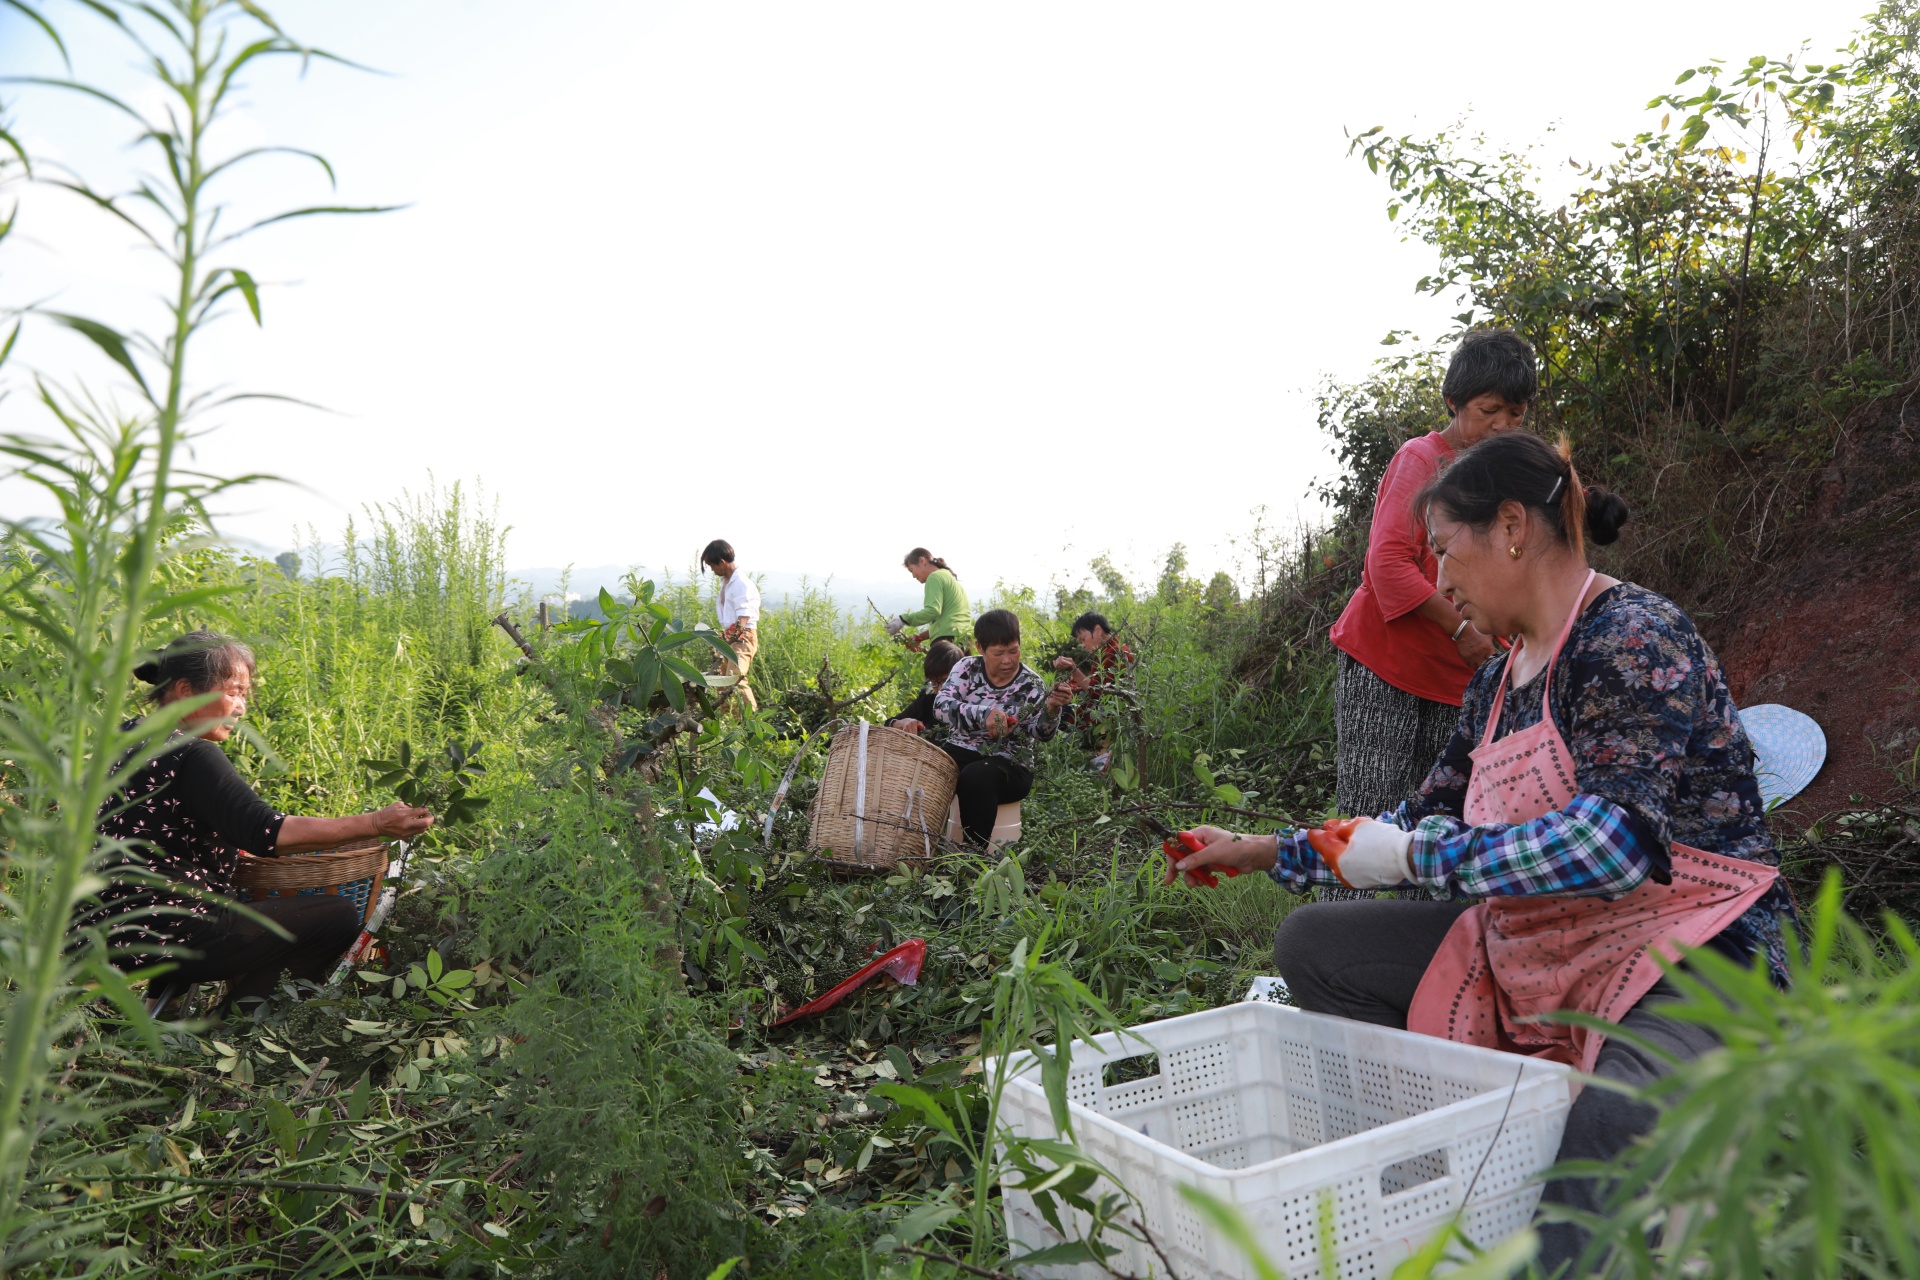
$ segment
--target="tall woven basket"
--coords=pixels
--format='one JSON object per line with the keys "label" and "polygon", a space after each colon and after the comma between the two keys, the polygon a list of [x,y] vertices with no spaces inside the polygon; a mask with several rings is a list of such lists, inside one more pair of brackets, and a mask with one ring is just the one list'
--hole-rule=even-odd
{"label": "tall woven basket", "polygon": [[810,813],[809,849],[827,852],[829,865],[849,871],[885,871],[904,859],[925,859],[939,846],[958,773],[950,756],[913,733],[863,722],[841,728],[832,739],[827,764]]}
{"label": "tall woven basket", "polygon": [[236,897],[245,902],[266,898],[316,893],[338,894],[351,900],[359,910],[363,929],[379,896],[391,855],[388,844],[374,838],[324,851],[300,855],[241,859],[236,876]]}

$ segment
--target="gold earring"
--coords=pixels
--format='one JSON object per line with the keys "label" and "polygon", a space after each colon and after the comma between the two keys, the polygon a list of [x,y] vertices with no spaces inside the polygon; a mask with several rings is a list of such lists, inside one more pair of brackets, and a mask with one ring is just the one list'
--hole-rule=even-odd
{"label": "gold earring", "polygon": [[1509,558],[1517,560],[1521,555],[1521,549],[1516,546],[1509,546]]}

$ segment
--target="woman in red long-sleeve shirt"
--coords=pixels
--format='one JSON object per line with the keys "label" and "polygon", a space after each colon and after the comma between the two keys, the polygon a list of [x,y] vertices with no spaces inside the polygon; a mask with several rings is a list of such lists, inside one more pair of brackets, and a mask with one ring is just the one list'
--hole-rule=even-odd
{"label": "woman in red long-sleeve shirt", "polygon": [[[1388,464],[1377,491],[1362,582],[1329,634],[1340,655],[1336,689],[1337,799],[1342,814],[1374,814],[1389,808],[1418,786],[1445,747],[1473,672],[1494,652],[1492,639],[1478,632],[1435,587],[1438,565],[1428,545],[1425,525],[1412,510],[1413,499],[1460,451],[1496,433],[1520,427],[1537,388],[1534,353],[1525,341],[1503,328],[1469,332],[1452,355],[1441,389],[1452,418],[1446,428],[1406,441]],[[1323,890],[1323,897],[1371,897],[1370,892]]]}

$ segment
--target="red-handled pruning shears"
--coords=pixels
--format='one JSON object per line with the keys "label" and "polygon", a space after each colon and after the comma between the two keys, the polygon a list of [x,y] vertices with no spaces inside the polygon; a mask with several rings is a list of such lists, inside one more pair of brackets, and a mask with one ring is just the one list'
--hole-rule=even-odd
{"label": "red-handled pruning shears", "polygon": [[[1174,869],[1181,860],[1189,854],[1198,852],[1206,846],[1190,831],[1176,832],[1151,815],[1141,815],[1139,821],[1144,831],[1163,840],[1163,852],[1168,860],[1168,883],[1172,881],[1176,873]],[[1188,873],[1198,885],[1211,888],[1219,885],[1218,877],[1209,869],[1196,869]],[[1218,868],[1230,878],[1240,875],[1240,868],[1227,866]]]}

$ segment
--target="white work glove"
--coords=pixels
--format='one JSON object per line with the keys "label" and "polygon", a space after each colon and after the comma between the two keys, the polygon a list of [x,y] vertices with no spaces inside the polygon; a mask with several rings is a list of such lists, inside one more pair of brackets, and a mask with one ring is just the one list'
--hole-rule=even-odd
{"label": "white work glove", "polygon": [[905,627],[904,619],[897,614],[886,619],[885,626],[886,632],[889,638],[897,637]]}
{"label": "white work glove", "polygon": [[[1393,824],[1360,817],[1348,823],[1333,824],[1309,833],[1309,842],[1343,884],[1352,889],[1377,889],[1403,886],[1413,880],[1410,857],[1413,833]],[[1348,827],[1342,839],[1341,827]]]}

